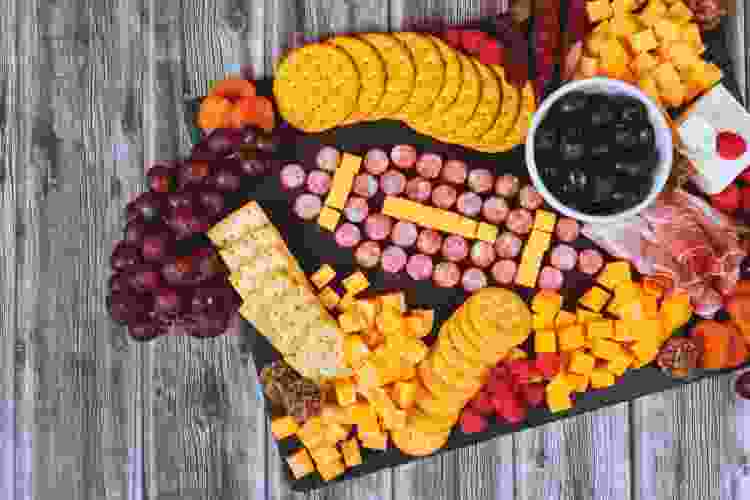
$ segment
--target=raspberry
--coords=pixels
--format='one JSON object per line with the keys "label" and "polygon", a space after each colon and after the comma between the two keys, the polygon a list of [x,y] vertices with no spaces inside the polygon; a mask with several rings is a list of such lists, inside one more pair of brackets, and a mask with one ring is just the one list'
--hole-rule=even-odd
{"label": "raspberry", "polygon": [[479,30],[463,30],[461,33],[461,40],[463,48],[465,51],[473,55],[478,55],[484,42],[488,38],[487,34]]}
{"label": "raspberry", "polygon": [[444,32],[443,38],[449,45],[455,49],[460,49],[461,45],[461,30],[449,29]]}
{"label": "raspberry", "polygon": [[736,133],[728,131],[722,131],[717,136],[717,151],[722,158],[729,160],[735,160],[744,154],[747,149],[746,141]]}
{"label": "raspberry", "polygon": [[462,413],[460,420],[460,425],[463,432],[468,434],[485,431],[487,427],[487,422],[485,418],[469,409],[465,409]]}
{"label": "raspberry", "polygon": [[490,38],[489,38],[484,41],[481,47],[479,54],[479,59],[483,64],[490,65],[502,65],[504,58],[504,52],[503,48],[498,41]]}
{"label": "raspberry", "polygon": [[514,360],[509,363],[509,369],[516,384],[528,384],[531,379],[540,375],[539,370],[534,367],[533,361],[529,360]]}
{"label": "raspberry", "polygon": [[527,404],[531,407],[538,407],[542,405],[545,400],[545,384],[539,383],[532,384],[521,386],[520,391]]}
{"label": "raspberry", "polygon": [[561,368],[561,359],[559,353],[537,353],[535,362],[535,366],[545,378],[551,378],[558,374]]}
{"label": "raspberry", "polygon": [[486,390],[493,396],[493,400],[504,399],[512,397],[513,391],[510,382],[506,379],[502,379],[493,377],[487,382]]}
{"label": "raspberry", "polygon": [[480,391],[474,398],[471,404],[471,409],[475,411],[479,414],[485,416],[489,416],[493,414],[495,410],[491,395],[485,391]]}
{"label": "raspberry", "polygon": [[528,411],[525,403],[516,397],[513,397],[505,400],[499,409],[500,416],[510,423],[517,424],[526,420]]}

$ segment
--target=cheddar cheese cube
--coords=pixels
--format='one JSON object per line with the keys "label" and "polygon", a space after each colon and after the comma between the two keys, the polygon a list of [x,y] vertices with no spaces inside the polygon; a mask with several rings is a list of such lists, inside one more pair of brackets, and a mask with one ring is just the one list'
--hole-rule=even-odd
{"label": "cheddar cheese cube", "polygon": [[343,425],[340,423],[334,423],[327,424],[325,433],[326,435],[324,440],[328,445],[333,446],[340,441],[344,440],[348,435],[350,431],[351,427],[348,425]]}
{"label": "cheddar cheese cube", "polygon": [[427,355],[430,349],[419,339],[409,337],[405,337],[400,356],[415,365],[423,360]]}
{"label": "cheddar cheese cube", "polygon": [[554,316],[560,311],[563,301],[563,297],[557,292],[550,290],[542,290],[536,293],[532,301],[531,308],[533,312],[541,314],[546,314]]}
{"label": "cheddar cheese cube", "polygon": [[532,317],[532,329],[536,331],[550,329],[554,327],[554,314],[542,313],[534,313]]}
{"label": "cheddar cheese cube", "polygon": [[622,347],[617,342],[606,339],[598,338],[592,338],[592,354],[598,358],[610,361],[626,354]]}
{"label": "cheddar cheese cube", "polygon": [[640,297],[640,287],[635,283],[631,281],[622,281],[616,284],[614,290],[614,296],[616,301],[623,304],[627,303]]}
{"label": "cheddar cheese cube", "polygon": [[560,351],[572,351],[581,348],[584,344],[585,339],[584,336],[584,326],[579,324],[563,328],[558,333],[558,340]]}
{"label": "cheddar cheese cube", "polygon": [[586,11],[590,22],[595,23],[607,19],[612,16],[613,12],[608,0],[591,0],[586,3]]}
{"label": "cheddar cheese cube", "polygon": [[355,374],[358,386],[362,388],[370,388],[382,385],[380,374],[378,368],[373,359],[365,359],[360,365],[358,369],[356,369]]}
{"label": "cheddar cheese cube", "polygon": [[626,38],[629,47],[634,54],[642,54],[652,50],[658,46],[658,42],[656,38],[653,30],[649,28],[635,33]]}
{"label": "cheddar cheese cube", "polygon": [[323,464],[318,464],[317,469],[323,480],[327,482],[332,480],[339,476],[345,472],[345,467],[342,461],[339,459],[337,460]]}
{"label": "cheddar cheese cube", "polygon": [[349,417],[347,409],[337,404],[327,403],[321,407],[320,417],[324,425],[329,426],[334,423],[345,424],[351,423]]}
{"label": "cheddar cheese cube", "polygon": [[678,24],[684,24],[689,22],[693,17],[693,13],[691,9],[681,1],[677,1],[668,8],[667,15]]}
{"label": "cheddar cheese cube", "polygon": [[557,352],[557,337],[556,332],[552,329],[545,330],[539,330],[534,333],[534,349],[536,353],[553,353]]}
{"label": "cheddar cheese cube", "polygon": [[615,37],[626,39],[628,37],[632,34],[638,32],[642,27],[636,16],[628,12],[615,12],[613,17],[610,20],[612,28],[612,32]]}
{"label": "cheddar cheese cube", "polygon": [[342,280],[342,284],[347,292],[352,295],[356,295],[360,293],[368,288],[370,284],[366,277],[361,271],[357,271],[349,276]]}
{"label": "cheddar cheese cube", "polygon": [[394,402],[402,409],[408,409],[413,407],[416,399],[417,389],[418,387],[416,381],[398,381],[393,386],[392,394]]}
{"label": "cheddar cheese cube", "polygon": [[356,394],[354,382],[349,378],[336,379],[334,386],[335,386],[335,391],[338,403],[342,406],[348,406],[354,404],[356,401]]}
{"label": "cheddar cheese cube", "polygon": [[577,318],[575,314],[564,310],[560,310],[557,315],[555,321],[555,328],[559,329],[576,324],[577,322]]}
{"label": "cheddar cheese cube", "polygon": [[369,402],[363,401],[359,401],[352,405],[347,407],[346,408],[350,424],[357,425],[366,424],[374,420],[377,425],[377,415],[374,409]]}
{"label": "cheddar cheese cube", "polygon": [[621,376],[627,371],[628,367],[633,363],[634,357],[624,352],[623,355],[619,356],[614,359],[610,360],[604,368],[611,373],[616,376]]}
{"label": "cheddar cheese cube", "polygon": [[392,334],[401,333],[403,329],[403,325],[401,313],[397,310],[391,307],[384,307],[376,317],[375,322],[377,329],[384,333],[387,337]]}
{"label": "cheddar cheese cube", "polygon": [[408,415],[406,411],[401,409],[394,409],[383,416],[383,427],[388,430],[397,430],[404,429],[407,425],[407,419]]}
{"label": "cheddar cheese cube", "polygon": [[318,468],[322,465],[328,464],[335,461],[340,459],[341,455],[338,450],[335,446],[322,446],[317,448],[309,450],[311,456],[315,463]]}
{"label": "cheddar cheese cube", "polygon": [[323,264],[310,278],[311,282],[319,289],[326,287],[336,276],[335,270],[328,264]]}
{"label": "cheddar cheese cube", "polygon": [[322,420],[319,416],[314,416],[307,419],[303,425],[297,430],[297,436],[307,449],[311,449],[319,447],[323,443],[325,435],[325,429],[323,425]]}
{"label": "cheddar cheese cube", "polygon": [[287,458],[287,462],[295,479],[299,479],[311,473],[315,470],[312,460],[308,452],[305,448],[301,448]]}
{"label": "cheddar cheese cube", "polygon": [[494,243],[498,237],[499,231],[498,227],[484,222],[479,222],[477,229],[476,238],[483,241],[490,243]]}
{"label": "cheddar cheese cube", "polygon": [[363,361],[369,356],[371,352],[361,335],[353,334],[345,336],[343,349],[344,355],[344,359],[347,365],[353,369],[358,369]]}
{"label": "cheddar cheese cube", "polygon": [[354,309],[356,305],[356,300],[353,294],[346,292],[342,297],[337,306],[340,311],[345,312]]}
{"label": "cheddar cheese cube", "polygon": [[334,232],[340,220],[341,216],[340,212],[329,207],[323,206],[318,217],[318,225],[323,228],[329,231]]}
{"label": "cheddar cheese cube", "polygon": [[405,296],[404,292],[395,292],[391,293],[385,294],[379,296],[378,299],[380,303],[381,309],[388,308],[395,309],[400,314],[404,314],[406,311],[406,303]]}
{"label": "cheddar cheese cube", "polygon": [[637,338],[631,329],[630,322],[626,320],[619,319],[614,321],[614,328],[613,339],[619,342],[632,342],[638,339]]}
{"label": "cheddar cheese cube", "polygon": [[376,327],[369,327],[361,332],[362,338],[366,344],[370,349],[374,349],[383,343],[385,337],[383,333],[379,331]]}
{"label": "cheddar cheese cube", "polygon": [[645,317],[651,319],[658,317],[659,313],[659,305],[658,300],[655,296],[644,294],[642,294],[641,298],[641,302],[644,314]]}
{"label": "cheddar cheese cube", "polygon": [[355,310],[350,310],[339,315],[338,320],[340,328],[343,332],[348,334],[362,331],[367,326],[361,314]]}
{"label": "cheddar cheese cube", "polygon": [[658,317],[654,318],[643,319],[634,323],[633,327],[638,338],[640,340],[659,342],[664,338],[664,322]]}
{"label": "cheddar cheese cube", "polygon": [[539,209],[535,211],[533,229],[550,233],[554,231],[557,216],[555,214],[545,210]]}
{"label": "cheddar cheese cube", "polygon": [[284,416],[272,420],[271,425],[271,432],[275,439],[280,440],[295,435],[299,428],[298,424],[294,418],[290,416]]}
{"label": "cheddar cheese cube", "polygon": [[579,304],[597,313],[601,311],[606,303],[610,299],[610,294],[603,289],[598,287],[591,287],[579,300]]}
{"label": "cheddar cheese cube", "polygon": [[699,64],[700,56],[695,49],[690,43],[682,41],[677,41],[669,44],[669,50],[670,60],[677,69],[689,67]]}
{"label": "cheddar cheese cube", "polygon": [[693,46],[697,48],[703,46],[702,36],[699,28],[696,23],[689,23],[681,26],[681,35],[680,40],[687,42]]}
{"label": "cheddar cheese cube", "polygon": [[[636,58],[631,61],[630,68],[637,77],[640,78],[645,76],[659,64],[659,61],[654,56],[647,52],[644,52],[639,54]],[[607,286],[608,289],[613,287]]]}
{"label": "cheddar cheese cube", "polygon": [[678,24],[666,18],[662,18],[653,25],[653,31],[658,41],[663,45],[680,39],[680,28]]}
{"label": "cheddar cheese cube", "polygon": [[386,433],[381,431],[376,432],[358,432],[363,448],[382,450],[387,450],[387,445],[388,437]]}
{"label": "cheddar cheese cube", "polygon": [[478,223],[470,218],[462,216],[457,213],[428,206],[407,199],[391,196],[386,196],[381,212],[385,215],[401,220],[412,222],[421,226],[453,234],[457,234],[469,239],[474,239],[477,233]]}
{"label": "cheddar cheese cube", "polygon": [[641,340],[631,344],[629,348],[630,352],[641,362],[648,363],[655,359],[659,351],[659,344],[654,340]]}
{"label": "cheddar cheese cube", "polygon": [[340,302],[341,298],[331,287],[326,287],[319,293],[318,297],[325,308],[329,310],[334,310]]}
{"label": "cheddar cheese cube", "polygon": [[326,206],[342,210],[351,191],[354,179],[358,173],[362,162],[362,158],[348,153],[343,153],[340,164],[335,173],[331,184],[331,188],[325,201]]}
{"label": "cheddar cheese cube", "polygon": [[580,393],[585,392],[588,388],[590,380],[590,375],[583,375],[575,373],[567,373],[566,377],[570,382],[574,384],[575,391]]}
{"label": "cheddar cheese cube", "polygon": [[359,444],[355,436],[341,443],[341,449],[346,466],[350,468],[362,464],[362,459]]}
{"label": "cheddar cheese cube", "polygon": [[554,413],[572,409],[572,402],[569,394],[565,394],[560,392],[553,392],[551,391],[546,393],[546,400],[549,410]]}
{"label": "cheddar cheese cube", "polygon": [[587,324],[592,321],[600,319],[603,317],[601,313],[595,312],[580,308],[577,308],[576,313],[577,323],[583,325]]}
{"label": "cheddar cheese cube", "polygon": [[607,339],[614,337],[614,324],[613,320],[604,318],[589,322],[586,326],[587,332],[587,336],[592,339],[600,338]]}
{"label": "cheddar cheese cube", "polygon": [[367,327],[371,327],[375,325],[376,314],[377,315],[379,311],[379,305],[375,299],[362,299],[360,300],[356,300],[354,305],[363,317],[366,323]]}
{"label": "cheddar cheese cube", "polygon": [[596,359],[583,351],[576,351],[572,353],[568,369],[572,372],[575,373],[586,376],[590,375],[595,365]]}
{"label": "cheddar cheese cube", "polygon": [[404,325],[408,333],[415,338],[423,338],[431,333],[434,325],[434,310],[420,310],[416,309],[411,311],[410,314],[404,318]]}
{"label": "cheddar cheese cube", "polygon": [[615,376],[611,373],[604,369],[595,368],[591,373],[590,378],[590,383],[592,388],[597,389],[606,388],[614,385],[615,381]]}
{"label": "cheddar cheese cube", "polygon": [[645,9],[640,13],[639,18],[640,22],[645,26],[649,27],[653,26],[658,22],[663,19],[667,12],[667,7],[661,0],[650,0]]}

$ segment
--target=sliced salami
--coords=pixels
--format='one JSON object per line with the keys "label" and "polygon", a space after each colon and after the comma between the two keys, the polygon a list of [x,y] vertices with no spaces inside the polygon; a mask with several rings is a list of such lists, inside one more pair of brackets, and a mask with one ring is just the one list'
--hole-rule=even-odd
{"label": "sliced salami", "polygon": [[509,207],[505,199],[497,196],[492,196],[484,200],[482,207],[482,214],[486,221],[494,224],[498,224],[504,221],[509,212]]}
{"label": "sliced salami", "polygon": [[564,279],[562,272],[557,268],[550,266],[545,266],[540,271],[538,279],[538,285],[541,289],[550,290],[558,290],[562,287]]}
{"label": "sliced salami", "polygon": [[344,214],[347,219],[348,220],[353,223],[358,224],[364,221],[369,216],[369,206],[366,200],[363,198],[355,196],[351,196],[347,201],[344,210]]}
{"label": "sliced salami", "polygon": [[433,272],[433,262],[431,257],[423,254],[415,254],[408,258],[406,266],[407,274],[413,279],[418,281],[421,280],[431,279]]}
{"label": "sliced salami", "polygon": [[335,232],[335,240],[338,245],[345,248],[352,248],[359,244],[361,240],[361,231],[356,225],[349,223],[344,223],[337,228]]}
{"label": "sliced salami", "polygon": [[406,185],[406,194],[409,199],[419,202],[424,202],[430,199],[432,191],[432,185],[430,181],[422,177],[416,177],[409,180]]}
{"label": "sliced salami", "polygon": [[503,259],[495,262],[491,269],[491,273],[495,281],[500,284],[505,285],[511,284],[515,278],[517,270],[517,265],[514,260],[507,259]]}
{"label": "sliced salami", "polygon": [[391,239],[395,245],[405,248],[408,248],[414,245],[417,239],[419,231],[414,223],[403,221],[398,221],[393,227],[391,235]]}
{"label": "sliced salami", "polygon": [[450,262],[441,262],[434,266],[433,275],[433,281],[438,287],[445,288],[451,288],[456,286],[460,282],[461,276],[461,271],[457,264]]}
{"label": "sliced salami", "polygon": [[352,191],[356,194],[364,198],[370,198],[376,194],[377,194],[379,187],[377,179],[372,175],[367,173],[358,174],[354,179]]}
{"label": "sliced salami", "polygon": [[433,153],[423,153],[416,162],[416,169],[419,175],[427,179],[436,179],[440,174],[443,164],[442,158],[438,155]]}
{"label": "sliced salami", "polygon": [[487,193],[493,190],[495,180],[493,175],[488,169],[474,169],[469,172],[467,182],[470,189],[477,193]]}
{"label": "sliced salami", "polygon": [[533,216],[527,209],[520,208],[510,211],[505,222],[508,229],[514,233],[520,235],[528,234],[531,230],[533,225]]}
{"label": "sliced salami", "polygon": [[493,244],[483,241],[476,241],[472,246],[470,253],[471,260],[474,265],[480,268],[485,268],[490,266],[495,261],[496,253]]}
{"label": "sliced salami", "polygon": [[563,271],[568,271],[574,269],[576,266],[578,255],[574,248],[566,244],[557,244],[550,253],[550,262],[552,266]]}
{"label": "sliced salami", "polygon": [[384,249],[381,256],[381,266],[384,271],[390,273],[396,273],[401,271],[405,266],[407,262],[407,254],[402,248],[394,245],[391,245]]}
{"label": "sliced salami", "polygon": [[604,261],[602,254],[598,250],[592,249],[587,249],[579,252],[577,266],[579,271],[589,275],[594,275],[600,270],[603,265]]}
{"label": "sliced salami", "polygon": [[558,239],[564,242],[573,242],[579,237],[580,231],[579,223],[575,219],[569,218],[560,218],[557,222],[555,233]]}
{"label": "sliced salami", "polygon": [[303,168],[297,164],[288,164],[281,169],[280,174],[280,181],[283,189],[288,190],[293,190],[302,187],[305,183],[307,175]]}
{"label": "sliced salami", "polygon": [[544,201],[542,196],[533,185],[526,185],[519,191],[519,204],[524,208],[532,211],[538,209],[543,205]]}
{"label": "sliced salami", "polygon": [[388,196],[395,196],[401,194],[405,188],[407,180],[403,173],[395,170],[389,170],[380,177],[380,184],[381,190]]}
{"label": "sliced salami", "polygon": [[376,176],[383,174],[388,169],[389,161],[387,153],[380,149],[371,149],[366,154],[364,160],[364,167],[366,171]]}
{"label": "sliced salami", "polygon": [[398,168],[407,169],[414,167],[417,160],[417,151],[412,145],[398,145],[393,147],[390,156],[391,160]]}
{"label": "sliced salami", "polygon": [[443,209],[448,209],[453,206],[457,198],[457,192],[455,188],[451,186],[443,184],[438,186],[433,190],[431,198],[433,204],[437,207]]}
{"label": "sliced salami", "polygon": [[300,218],[304,220],[311,220],[316,218],[322,209],[322,201],[319,196],[309,193],[302,193],[296,199],[293,208],[294,213]]}
{"label": "sliced salami", "polygon": [[379,241],[385,240],[390,234],[392,229],[393,223],[391,218],[385,215],[378,213],[374,214],[370,214],[365,220],[364,229],[367,237],[372,240]]}
{"label": "sliced salami", "polygon": [[498,177],[495,183],[495,193],[506,198],[514,197],[518,192],[520,188],[520,182],[518,178],[510,174],[506,174]]}
{"label": "sliced salami", "polygon": [[359,266],[369,269],[375,267],[379,263],[381,255],[381,249],[379,243],[369,240],[361,243],[357,248],[355,252],[355,258]]}
{"label": "sliced salami", "polygon": [[325,146],[320,149],[316,156],[315,162],[319,169],[330,172],[334,172],[337,168],[340,162],[340,153],[336,148],[329,146]]}
{"label": "sliced salami", "polygon": [[456,203],[457,210],[464,215],[468,217],[474,217],[480,213],[482,208],[482,199],[475,192],[466,191],[457,198]]}
{"label": "sliced salami", "polygon": [[482,288],[486,287],[488,283],[486,274],[481,269],[475,268],[468,268],[463,273],[461,280],[462,286],[467,293],[472,293],[477,291]]}
{"label": "sliced salami", "polygon": [[319,195],[325,195],[331,189],[332,178],[329,173],[321,170],[314,170],[308,174],[306,186],[308,190],[312,193]]}
{"label": "sliced salami", "polygon": [[461,185],[465,183],[467,176],[467,168],[466,163],[460,160],[448,160],[444,165],[441,174],[442,179],[450,183]]}
{"label": "sliced salami", "polygon": [[429,255],[434,255],[439,252],[443,243],[443,239],[439,232],[429,229],[425,229],[420,232],[417,241],[417,247],[420,252]]}
{"label": "sliced salami", "polygon": [[468,244],[465,238],[457,235],[451,235],[446,237],[443,243],[442,250],[442,254],[445,259],[452,262],[458,262],[464,260],[468,255],[469,251]]}
{"label": "sliced salami", "polygon": [[523,243],[521,239],[513,233],[506,231],[499,236],[495,242],[495,249],[497,257],[505,259],[512,259],[518,256],[521,250]]}

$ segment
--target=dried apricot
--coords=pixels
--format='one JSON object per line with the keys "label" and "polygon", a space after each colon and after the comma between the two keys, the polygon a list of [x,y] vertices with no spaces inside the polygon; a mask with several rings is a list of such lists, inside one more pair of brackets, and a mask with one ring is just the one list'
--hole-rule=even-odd
{"label": "dried apricot", "polygon": [[241,79],[230,78],[217,82],[212,88],[209,95],[220,96],[232,100],[247,97],[254,97],[256,94],[256,89],[254,84],[249,81]]}
{"label": "dried apricot", "polygon": [[702,368],[710,370],[716,370],[725,368],[729,365],[730,357],[730,340],[735,330],[729,324],[711,320],[703,320],[698,323],[690,333],[690,336],[697,341],[702,342],[703,351],[702,362]]}
{"label": "dried apricot", "polygon": [[735,296],[750,295],[750,280],[740,280],[736,285],[733,294]]}
{"label": "dried apricot", "polygon": [[729,357],[727,365],[728,368],[735,368],[745,363],[748,359],[750,353],[744,339],[737,328],[730,324],[731,332],[729,342]]}
{"label": "dried apricot", "polygon": [[256,96],[254,99],[253,105],[255,110],[255,118],[251,123],[259,127],[269,133],[273,131],[275,124],[275,114],[272,101],[266,97]]}
{"label": "dried apricot", "polygon": [[208,96],[202,100],[198,115],[197,122],[199,127],[203,129],[209,129],[224,128],[228,126],[228,119],[232,108],[232,104],[229,100],[219,96]]}

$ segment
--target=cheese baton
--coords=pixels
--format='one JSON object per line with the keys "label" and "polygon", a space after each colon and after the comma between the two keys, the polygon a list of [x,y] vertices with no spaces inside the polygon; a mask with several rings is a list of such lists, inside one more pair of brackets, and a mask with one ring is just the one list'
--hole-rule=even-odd
{"label": "cheese baton", "polygon": [[526,245],[523,251],[520,264],[517,272],[515,282],[519,285],[531,288],[535,287],[537,279],[544,255],[551,243],[551,234],[538,230],[533,230],[527,241]]}
{"label": "cheese baton", "polygon": [[331,189],[325,201],[325,205],[336,209],[343,210],[347,199],[352,188],[353,182],[355,177],[359,171],[362,162],[362,158],[345,152],[342,157],[341,162],[334,175],[332,183]]}
{"label": "cheese baton", "polygon": [[400,220],[412,222],[420,226],[463,236],[468,239],[475,239],[478,227],[477,222],[453,212],[424,205],[402,198],[387,196],[384,202],[382,213]]}

